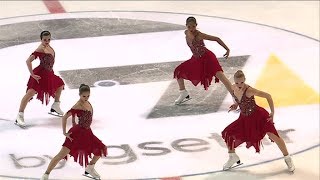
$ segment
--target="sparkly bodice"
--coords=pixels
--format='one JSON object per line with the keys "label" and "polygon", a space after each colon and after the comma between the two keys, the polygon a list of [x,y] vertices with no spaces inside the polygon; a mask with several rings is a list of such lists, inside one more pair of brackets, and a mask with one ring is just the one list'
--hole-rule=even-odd
{"label": "sparkly bodice", "polygon": [[90,128],[92,121],[92,115],[91,111],[87,110],[77,109],[71,109],[67,112],[71,112],[73,117],[75,117],[76,114],[79,120],[78,125],[81,127],[88,129]]}
{"label": "sparkly bodice", "polygon": [[247,87],[244,92],[242,96],[240,102],[238,98],[234,95],[235,99],[238,104],[240,108],[240,113],[246,116],[248,116],[252,114],[255,110],[257,105],[256,104],[254,96],[248,97],[246,96],[246,92],[249,87]]}
{"label": "sparkly bodice", "polygon": [[39,66],[49,71],[52,71],[54,63],[55,62],[54,57],[53,55],[49,53],[39,52],[36,51],[31,54],[35,56],[35,58],[39,58],[40,60],[40,64]]}
{"label": "sparkly bodice", "polygon": [[203,40],[197,40],[197,37],[199,33],[198,32],[191,43],[188,43],[188,40],[187,43],[190,48],[192,52],[195,57],[199,58],[203,56],[207,50],[207,48],[206,48]]}

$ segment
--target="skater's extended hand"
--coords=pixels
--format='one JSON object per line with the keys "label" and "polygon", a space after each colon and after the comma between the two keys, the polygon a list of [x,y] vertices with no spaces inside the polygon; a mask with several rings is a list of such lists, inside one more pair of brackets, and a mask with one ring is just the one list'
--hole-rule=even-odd
{"label": "skater's extended hand", "polygon": [[38,83],[40,82],[38,81],[42,78],[38,75],[32,74],[31,77],[33,77],[37,82]]}
{"label": "skater's extended hand", "polygon": [[69,133],[64,133],[64,135],[72,142],[73,139],[69,136],[73,133],[71,132]]}
{"label": "skater's extended hand", "polygon": [[273,118],[274,114],[272,112],[269,114],[269,119],[268,117],[267,121],[273,123]]}
{"label": "skater's extended hand", "polygon": [[230,51],[231,50],[227,50],[227,52],[222,56],[226,59],[228,59]]}
{"label": "skater's extended hand", "polygon": [[235,110],[238,108],[238,104],[236,103],[234,104],[232,104],[229,108],[228,112]]}

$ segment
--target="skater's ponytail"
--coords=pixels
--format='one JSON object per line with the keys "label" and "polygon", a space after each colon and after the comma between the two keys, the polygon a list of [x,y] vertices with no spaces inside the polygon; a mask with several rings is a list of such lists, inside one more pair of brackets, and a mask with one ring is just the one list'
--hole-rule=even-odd
{"label": "skater's ponytail", "polygon": [[81,94],[85,92],[90,92],[90,87],[89,86],[85,84],[81,84],[79,88],[79,94]]}
{"label": "skater's ponytail", "polygon": [[40,39],[42,40],[43,36],[48,36],[52,34],[48,31],[42,31],[40,35]]}
{"label": "skater's ponytail", "polygon": [[191,16],[186,19],[186,24],[190,23],[191,22],[195,22],[193,23],[197,24],[196,18]]}
{"label": "skater's ponytail", "polygon": [[240,78],[244,77],[245,79],[245,76],[242,70],[239,70],[234,74],[234,78]]}

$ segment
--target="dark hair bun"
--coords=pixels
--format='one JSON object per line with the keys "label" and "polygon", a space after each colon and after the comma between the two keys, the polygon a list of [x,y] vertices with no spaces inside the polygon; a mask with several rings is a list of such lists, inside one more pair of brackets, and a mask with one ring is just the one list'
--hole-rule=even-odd
{"label": "dark hair bun", "polygon": [[195,22],[193,23],[197,24],[196,18],[192,16],[188,17],[186,20],[186,24],[188,24],[190,22]]}
{"label": "dark hair bun", "polygon": [[89,86],[85,84],[81,84],[79,88],[79,93],[82,94],[84,92],[90,92],[90,87]]}
{"label": "dark hair bun", "polygon": [[43,36],[48,36],[52,34],[48,31],[42,31],[40,35],[40,39],[42,40]]}

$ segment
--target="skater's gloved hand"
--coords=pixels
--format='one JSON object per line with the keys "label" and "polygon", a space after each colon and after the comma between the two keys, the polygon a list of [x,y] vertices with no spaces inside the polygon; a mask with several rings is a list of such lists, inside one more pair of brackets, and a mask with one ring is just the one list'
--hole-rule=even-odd
{"label": "skater's gloved hand", "polygon": [[267,121],[273,123],[273,119],[274,113],[272,112],[270,113],[269,114],[269,119],[268,117]]}
{"label": "skater's gloved hand", "polygon": [[71,132],[69,133],[64,133],[64,135],[72,142],[73,139],[69,136],[73,133]]}
{"label": "skater's gloved hand", "polygon": [[40,82],[38,81],[42,78],[38,75],[32,74],[31,77],[35,79],[37,82],[38,83]]}
{"label": "skater's gloved hand", "polygon": [[238,108],[238,104],[236,103],[234,104],[232,104],[229,108],[228,112],[235,110]]}
{"label": "skater's gloved hand", "polygon": [[228,59],[230,51],[229,48],[227,51],[223,56],[225,59]]}

